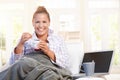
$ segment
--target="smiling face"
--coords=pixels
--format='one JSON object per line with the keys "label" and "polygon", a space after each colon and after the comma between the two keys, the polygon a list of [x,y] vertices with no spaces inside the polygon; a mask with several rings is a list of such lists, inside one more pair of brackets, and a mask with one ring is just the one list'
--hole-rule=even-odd
{"label": "smiling face", "polygon": [[35,31],[36,35],[39,37],[43,36],[48,34],[49,27],[50,25],[50,21],[47,15],[48,14],[43,13],[39,13],[35,15],[32,22],[33,22],[33,24]]}

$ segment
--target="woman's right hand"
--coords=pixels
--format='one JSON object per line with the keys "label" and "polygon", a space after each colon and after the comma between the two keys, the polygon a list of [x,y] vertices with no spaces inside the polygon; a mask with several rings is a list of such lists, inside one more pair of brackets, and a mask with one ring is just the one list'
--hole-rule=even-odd
{"label": "woman's right hand", "polygon": [[20,41],[16,47],[14,51],[16,53],[14,54],[19,54],[23,52],[24,44],[27,40],[28,40],[33,36],[29,33],[23,33],[21,37]]}
{"label": "woman's right hand", "polygon": [[24,43],[32,37],[32,35],[31,34],[26,32],[27,33],[23,33],[20,40],[19,44],[24,45]]}

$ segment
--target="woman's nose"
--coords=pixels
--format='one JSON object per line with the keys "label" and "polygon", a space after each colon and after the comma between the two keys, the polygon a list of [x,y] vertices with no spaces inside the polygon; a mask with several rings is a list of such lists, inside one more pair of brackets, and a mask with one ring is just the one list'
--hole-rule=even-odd
{"label": "woman's nose", "polygon": [[40,22],[39,27],[43,27],[43,23],[41,23]]}

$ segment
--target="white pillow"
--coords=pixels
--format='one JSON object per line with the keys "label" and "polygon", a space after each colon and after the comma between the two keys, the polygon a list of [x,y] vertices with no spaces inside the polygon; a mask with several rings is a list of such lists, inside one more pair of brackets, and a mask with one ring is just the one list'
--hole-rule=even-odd
{"label": "white pillow", "polygon": [[83,44],[82,42],[75,42],[73,43],[65,43],[67,44],[67,48],[70,56],[70,64],[71,62],[70,70],[72,73],[73,74],[78,74],[80,70],[80,68],[83,58],[84,55]]}

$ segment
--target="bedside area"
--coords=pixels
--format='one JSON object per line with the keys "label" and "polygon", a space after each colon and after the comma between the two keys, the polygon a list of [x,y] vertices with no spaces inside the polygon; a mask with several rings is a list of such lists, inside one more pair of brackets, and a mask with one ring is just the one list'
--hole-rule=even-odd
{"label": "bedside area", "polygon": [[111,67],[110,74],[104,76],[105,79],[108,80],[120,80],[120,66],[114,66],[114,65]]}
{"label": "bedside area", "polygon": [[75,80],[106,80],[104,78],[92,77],[86,77],[77,79]]}
{"label": "bedside area", "polygon": [[84,77],[76,79],[77,80],[120,80],[120,74],[111,74],[107,75],[99,77]]}
{"label": "bedside area", "polygon": [[120,80],[120,74],[108,74],[110,75],[106,75],[104,76],[105,80]]}

